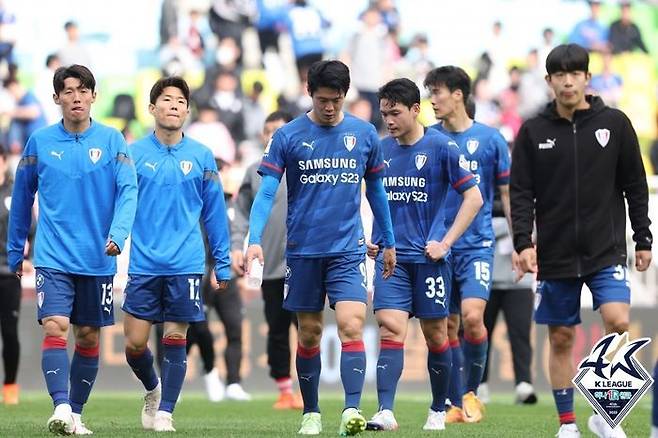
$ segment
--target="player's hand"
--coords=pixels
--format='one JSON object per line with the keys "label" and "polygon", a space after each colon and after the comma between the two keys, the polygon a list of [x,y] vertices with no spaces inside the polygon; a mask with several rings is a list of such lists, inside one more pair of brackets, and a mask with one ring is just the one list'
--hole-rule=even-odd
{"label": "player's hand", "polygon": [[23,273],[23,268],[22,264],[19,264],[15,273],[16,276],[19,280],[22,279]]}
{"label": "player's hand", "polygon": [[425,250],[428,257],[435,262],[440,260],[445,257],[445,255],[450,251],[450,246],[446,243],[442,241],[440,242],[433,240],[427,242]]}
{"label": "player's hand", "polygon": [[530,247],[523,250],[519,255],[519,264],[520,272],[524,274],[527,273],[538,273],[537,260],[536,250],[534,247]]}
{"label": "player's hand", "polygon": [[212,279],[214,280],[214,285],[213,290],[216,292],[220,292],[224,291],[228,289],[229,282],[230,281],[226,280],[217,281],[213,275]]}
{"label": "player's hand", "polygon": [[367,249],[367,255],[372,259],[376,259],[380,249],[379,246],[369,242],[366,243]]}
{"label": "player's hand", "polygon": [[26,260],[23,261],[22,268],[22,274],[30,274],[34,272],[34,267],[31,261],[26,259]]}
{"label": "player's hand", "polygon": [[261,246],[257,244],[252,244],[247,248],[246,257],[244,265],[244,271],[245,275],[249,274],[251,264],[254,259],[258,259],[263,266],[264,264],[264,258],[263,251]]}
{"label": "player's hand", "polygon": [[233,271],[239,276],[244,276],[244,255],[242,250],[233,250],[231,254],[231,264]]}
{"label": "player's hand", "polygon": [[522,269],[521,266],[520,257],[518,253],[514,250],[513,251],[511,256],[512,268],[514,275],[514,283],[518,282],[522,279],[525,274]]}
{"label": "player's hand", "polygon": [[635,252],[635,266],[638,272],[642,272],[647,270],[651,263],[652,258],[652,254],[650,250],[640,250]]}
{"label": "player's hand", "polygon": [[390,278],[393,274],[395,269],[396,261],[396,252],[394,247],[392,248],[385,248],[383,251],[383,269],[382,278],[386,279]]}
{"label": "player's hand", "polygon": [[105,253],[109,256],[115,256],[119,255],[121,251],[116,243],[109,239],[108,238],[105,249]]}

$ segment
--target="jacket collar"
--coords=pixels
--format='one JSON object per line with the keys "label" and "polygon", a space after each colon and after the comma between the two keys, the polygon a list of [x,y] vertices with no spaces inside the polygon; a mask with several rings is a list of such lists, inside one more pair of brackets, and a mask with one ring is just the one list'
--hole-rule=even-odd
{"label": "jacket collar", "polygon": [[[585,98],[590,105],[589,109],[576,110],[574,114],[574,120],[583,120],[596,114],[606,108],[606,106],[602,99],[598,96],[592,95],[586,95]],[[545,118],[553,120],[563,119],[557,112],[555,99],[547,104],[543,110],[539,115]]]}

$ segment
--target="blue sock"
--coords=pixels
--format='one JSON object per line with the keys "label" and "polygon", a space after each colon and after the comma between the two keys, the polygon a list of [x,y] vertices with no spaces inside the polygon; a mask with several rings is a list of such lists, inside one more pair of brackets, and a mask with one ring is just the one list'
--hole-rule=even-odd
{"label": "blue sock", "polygon": [[126,349],[125,352],[127,362],[132,369],[137,378],[141,381],[147,391],[153,390],[157,386],[158,381],[153,364],[153,356],[148,346],[144,351],[137,352]]}
{"label": "blue sock", "polygon": [[427,364],[430,378],[432,397],[431,409],[436,412],[445,411],[445,405],[448,388],[450,384],[450,377],[452,365],[452,352],[448,339],[442,347],[429,347]]}
{"label": "blue sock", "polygon": [[450,342],[450,346],[452,359],[452,365],[450,373],[450,381],[448,393],[448,397],[453,405],[460,408],[462,407],[462,397],[464,393],[463,382],[464,357],[463,354],[459,339]]}
{"label": "blue sock", "polygon": [[68,393],[69,375],[69,363],[68,354],[66,348],[67,341],[61,338],[52,336],[45,336],[42,346],[42,369],[48,390],[55,406],[60,404],[69,403]]}
{"label": "blue sock", "polygon": [[653,403],[651,406],[651,423],[654,427],[658,427],[658,389],[656,389],[656,385],[658,385],[658,370],[658,362],[656,362],[656,366],[653,370]]}
{"label": "blue sock", "polygon": [[575,423],[576,419],[574,411],[574,388],[555,389],[552,391],[559,416],[560,424],[564,424]]}
{"label": "blue sock", "polygon": [[162,396],[159,410],[173,413],[176,403],[181,391],[187,368],[186,355],[186,339],[168,338],[163,338],[164,354],[162,366]]}
{"label": "blue sock", "polygon": [[342,348],[340,362],[340,373],[345,395],[345,408],[359,408],[361,396],[365,380],[366,358],[363,340],[342,343]]}
{"label": "blue sock", "polygon": [[463,349],[464,357],[464,366],[466,377],[466,383],[465,392],[472,392],[477,393],[477,389],[482,379],[486,362],[486,356],[488,348],[488,336],[486,332],[480,339],[471,339],[465,336],[464,339]]}
{"label": "blue sock", "polygon": [[319,408],[318,399],[319,385],[321,369],[321,357],[319,347],[306,348],[301,345],[298,345],[296,357],[296,368],[298,376],[298,380],[300,389],[304,403],[304,413],[315,412],[320,412]]}
{"label": "blue sock", "polygon": [[70,368],[70,393],[69,397],[73,413],[81,414],[84,405],[88,399],[97,375],[99,367],[99,346],[88,348],[81,347],[77,345],[74,353]]}
{"label": "blue sock", "polygon": [[385,410],[383,409],[393,410],[395,396],[398,382],[402,372],[404,361],[404,343],[386,340],[381,340],[376,372],[379,410]]}

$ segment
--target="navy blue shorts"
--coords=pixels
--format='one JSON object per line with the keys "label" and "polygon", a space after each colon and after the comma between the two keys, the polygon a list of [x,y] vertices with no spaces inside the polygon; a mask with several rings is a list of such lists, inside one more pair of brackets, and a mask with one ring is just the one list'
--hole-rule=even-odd
{"label": "navy blue shorts", "polygon": [[163,276],[137,275],[130,274],[126,288],[122,310],[139,319],[155,322],[196,322],[205,320],[205,315],[203,309],[203,302],[200,292],[200,287],[202,275],[198,274]]}
{"label": "navy blue shorts", "polygon": [[468,298],[479,298],[485,301],[489,300],[493,270],[493,262],[494,258],[493,249],[462,252],[452,252],[453,270],[452,291],[450,303],[450,314],[461,314],[461,301]]}
{"label": "navy blue shorts", "polygon": [[593,307],[595,311],[603,304],[614,302],[630,303],[630,290],[626,265],[614,265],[584,277],[559,280],[545,280],[538,283],[535,299],[535,311],[534,320],[539,324],[570,326],[580,324],[580,298],[583,284],[587,284],[593,295]]}
{"label": "navy blue shorts", "polygon": [[338,256],[319,258],[288,257],[284,290],[284,298],[283,309],[295,312],[321,312],[324,308],[325,300],[328,295],[331,308],[335,307],[336,302],[343,301],[354,301],[367,303],[367,278],[365,260],[365,254],[351,254]]}
{"label": "navy blue shorts", "polygon": [[377,258],[375,266],[374,291],[373,307],[375,311],[383,309],[395,309],[405,311],[420,319],[438,319],[447,317],[451,291],[451,266],[449,260],[441,260],[435,263],[397,263],[394,273],[390,278],[384,280],[382,276],[383,268],[383,259]]}
{"label": "navy blue shorts", "polygon": [[44,318],[51,316],[64,316],[69,318],[71,324],[82,326],[100,327],[114,324],[113,293],[113,275],[97,276],[87,276],[67,273],[49,268],[36,268],[37,317],[40,324]]}

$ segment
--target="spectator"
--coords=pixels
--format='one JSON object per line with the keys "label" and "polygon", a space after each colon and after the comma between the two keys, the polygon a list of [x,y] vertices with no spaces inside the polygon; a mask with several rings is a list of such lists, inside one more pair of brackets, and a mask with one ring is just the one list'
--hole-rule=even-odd
{"label": "spectator", "polygon": [[14,64],[13,50],[16,39],[16,17],[6,6],[4,2],[0,2],[0,61],[4,60],[9,64]]}
{"label": "spectator", "polygon": [[623,92],[623,82],[621,76],[616,74],[612,70],[612,54],[608,52],[604,52],[602,57],[603,61],[603,69],[601,73],[596,75],[593,75],[590,81],[589,88],[592,93],[599,95],[608,106],[617,108]]}
{"label": "spectator", "polygon": [[297,67],[301,81],[305,83],[308,70],[313,63],[322,59],[325,48],[322,37],[325,29],[329,26],[329,22],[323,18],[319,10],[309,5],[306,0],[294,0],[294,4],[288,11],[285,24],[291,37]]}
{"label": "spectator", "polygon": [[621,3],[621,17],[611,24],[609,32],[609,40],[611,48],[613,54],[618,54],[624,52],[632,52],[635,48],[639,49],[645,53],[649,53],[642,39],[641,33],[637,25],[632,21],[631,12],[631,1],[625,1]]}
{"label": "spectator", "polygon": [[64,46],[60,49],[58,53],[62,66],[69,66],[74,64],[78,64],[89,67],[91,66],[91,57],[87,48],[81,43],[78,24],[73,21],[69,21],[65,23],[64,28],[67,40]]}
{"label": "spectator", "polygon": [[518,93],[519,100],[518,105],[518,114],[523,120],[534,116],[549,102],[549,89],[544,77],[544,70],[539,61],[539,53],[537,49],[533,49],[529,51],[526,62],[526,69],[521,75]]}
{"label": "spectator", "polygon": [[243,112],[244,118],[244,125],[245,135],[248,140],[259,140],[266,117],[266,113],[260,101],[263,90],[263,84],[258,81],[254,81],[250,94],[243,100],[244,108]]}
{"label": "spectator", "polygon": [[590,17],[578,23],[572,31],[569,37],[569,42],[577,44],[585,48],[589,51],[603,51],[607,49],[608,35],[608,29],[600,20],[601,1],[593,1],[588,1],[590,9]]}
{"label": "spectator", "polygon": [[25,144],[34,131],[48,125],[41,105],[34,94],[34,93],[24,88],[15,77],[10,77],[4,81],[4,86],[14,100],[16,105],[10,113],[11,121],[8,134],[8,143],[10,147],[10,151],[15,154],[21,153]]}
{"label": "spectator", "polygon": [[178,37],[181,42],[191,53],[196,60],[203,62],[206,48],[209,29],[207,22],[201,12],[197,9],[191,9],[188,15],[180,19],[178,27]]}
{"label": "spectator", "polygon": [[258,32],[260,47],[263,56],[269,48],[278,53],[279,49],[278,43],[279,37],[287,11],[289,0],[257,0],[258,14],[256,25]]}
{"label": "spectator", "polygon": [[217,37],[220,42],[225,38],[233,38],[242,53],[242,34],[251,24],[255,19],[257,12],[256,0],[212,0],[211,7],[209,13],[209,24],[212,31]]}
{"label": "spectator", "polygon": [[235,141],[238,143],[245,139],[244,125],[243,102],[239,95],[238,78],[229,72],[220,72],[215,81],[215,88],[209,104],[218,111],[220,120],[226,125]]}
{"label": "spectator", "polygon": [[192,138],[204,144],[210,148],[216,160],[220,160],[219,167],[220,169],[226,165],[234,163],[236,152],[236,146],[231,134],[227,128],[219,119],[219,115],[215,109],[207,105],[198,107],[197,120],[190,125],[186,130],[186,134]]}
{"label": "spectator", "polygon": [[554,32],[552,28],[548,27],[542,31],[542,44],[538,52],[538,62],[540,69],[544,66],[548,55],[555,45],[554,42]]}
{"label": "spectator", "polygon": [[48,124],[52,124],[57,122],[61,119],[62,115],[60,106],[56,104],[53,99],[53,78],[55,70],[61,66],[61,62],[57,54],[53,54],[47,55],[45,67],[37,76],[35,80],[34,91],[36,98],[41,104]]}
{"label": "spectator", "polygon": [[163,46],[169,42],[171,38],[178,35],[178,15],[177,0],[163,0],[161,8],[161,13],[159,25],[160,39],[160,45]]}

